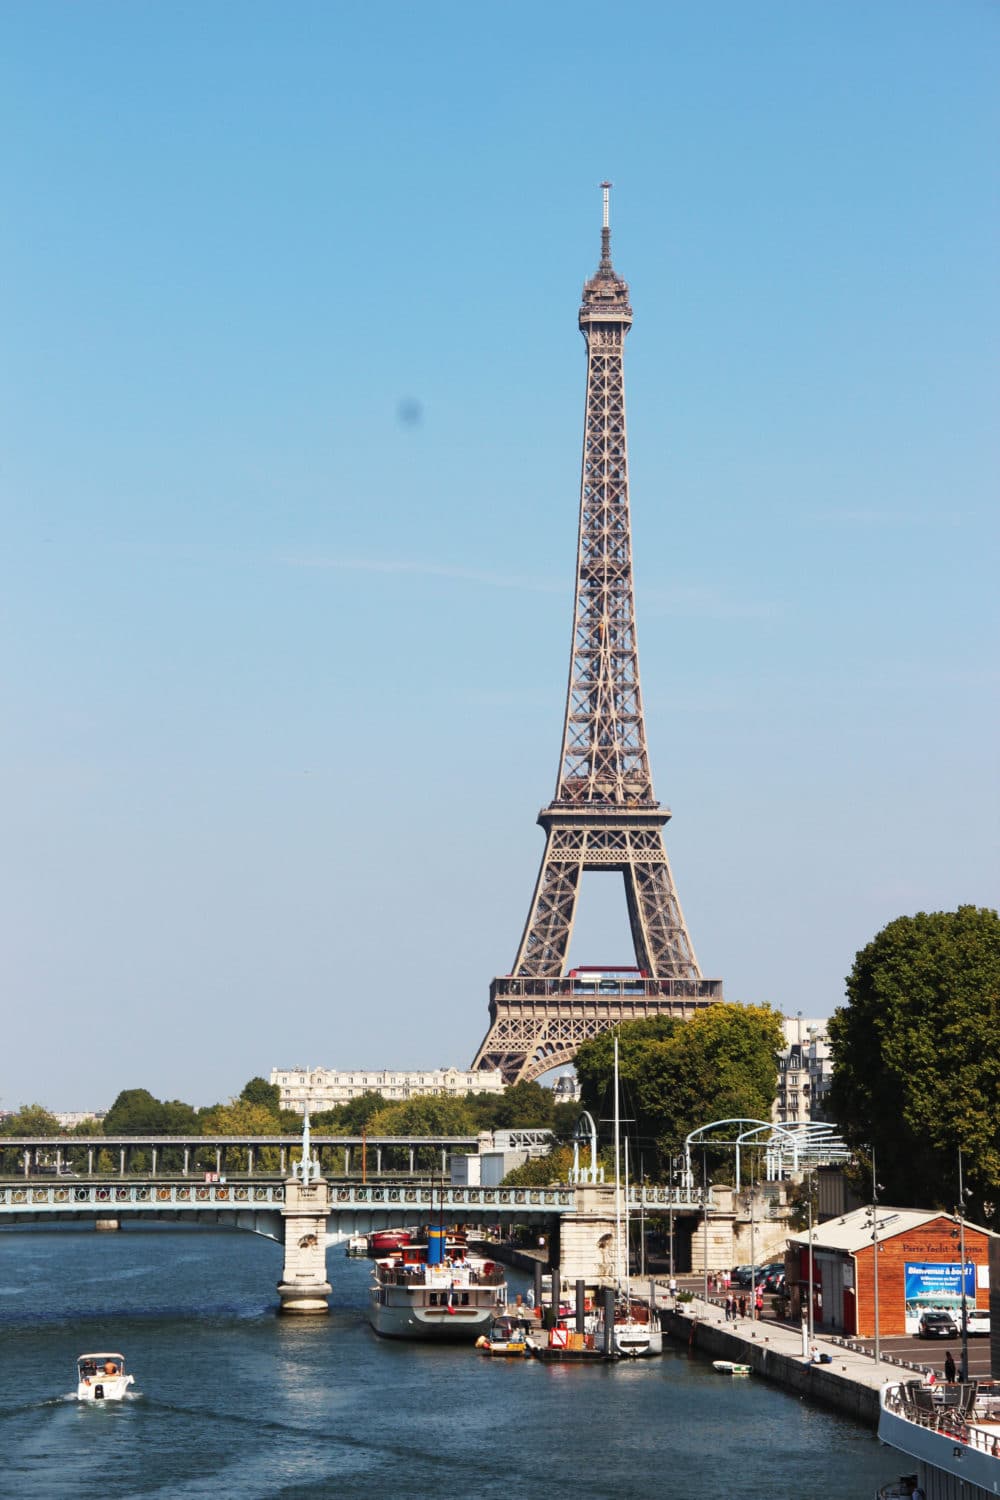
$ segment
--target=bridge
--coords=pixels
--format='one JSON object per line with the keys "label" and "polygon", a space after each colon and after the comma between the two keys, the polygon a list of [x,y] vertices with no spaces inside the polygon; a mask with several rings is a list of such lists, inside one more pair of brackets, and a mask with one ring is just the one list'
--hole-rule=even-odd
{"label": "bridge", "polygon": [[[133,1134],[108,1136],[0,1137],[0,1161],[7,1172],[17,1161],[20,1175],[78,1173],[107,1176],[99,1161],[102,1154],[117,1158],[118,1176],[126,1177],[140,1158],[147,1158],[150,1177],[175,1168],[184,1178],[209,1168],[221,1174],[236,1163],[251,1176],[270,1159],[279,1176],[286,1177],[292,1162],[301,1156],[302,1137],[284,1134],[257,1136]],[[430,1160],[444,1175],[448,1170],[448,1158],[454,1153],[475,1154],[483,1149],[527,1150],[534,1155],[548,1150],[554,1138],[548,1129],[516,1128],[477,1135],[311,1135],[312,1150],[326,1176],[349,1176],[362,1163],[377,1176],[388,1170],[407,1173],[426,1172]]]}
{"label": "bridge", "polygon": [[[300,1170],[298,1175],[282,1179],[274,1175],[248,1174],[224,1180],[194,1181],[175,1176],[17,1178],[0,1181],[0,1228],[71,1221],[140,1224],[144,1221],[173,1221],[254,1232],[284,1245],[284,1266],[278,1289],[282,1310],[299,1313],[326,1312],[331,1289],[326,1272],[326,1248],[381,1227],[415,1227],[440,1219],[469,1226],[534,1225],[556,1235],[560,1248],[560,1268],[564,1279],[602,1280],[610,1275],[615,1219],[614,1188],[603,1185],[560,1185],[542,1188],[452,1186],[431,1180],[381,1183],[333,1182]],[[703,1213],[703,1195],[687,1188],[630,1187],[627,1198],[630,1213]]]}

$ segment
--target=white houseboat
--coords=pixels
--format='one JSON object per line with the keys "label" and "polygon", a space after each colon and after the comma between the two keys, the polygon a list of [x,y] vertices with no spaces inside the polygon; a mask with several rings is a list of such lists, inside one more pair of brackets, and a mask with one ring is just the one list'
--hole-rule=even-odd
{"label": "white houseboat", "polygon": [[506,1283],[504,1269],[492,1261],[469,1255],[464,1243],[446,1241],[444,1230],[430,1229],[427,1242],[403,1245],[391,1255],[375,1261],[369,1303],[369,1319],[377,1334],[386,1337],[474,1342],[479,1336],[487,1333],[495,1316],[502,1314],[506,1306]]}
{"label": "white houseboat", "polygon": [[977,1381],[929,1386],[918,1380],[886,1383],[880,1392],[879,1440],[907,1456],[909,1475],[886,1485],[879,1493],[883,1499],[923,1492],[924,1500],[979,1500],[1000,1495],[1000,1384]]}

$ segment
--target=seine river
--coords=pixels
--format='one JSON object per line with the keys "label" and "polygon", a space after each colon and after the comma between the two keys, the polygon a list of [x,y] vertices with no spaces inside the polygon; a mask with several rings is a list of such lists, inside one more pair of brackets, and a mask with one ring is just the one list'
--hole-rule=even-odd
{"label": "seine river", "polygon": [[[282,1259],[277,1245],[245,1233],[139,1229],[109,1235],[78,1229],[0,1233],[0,1494],[26,1500],[211,1497],[215,1500],[315,1500],[319,1497],[466,1497],[571,1500],[716,1500],[870,1500],[879,1484],[898,1472],[898,1459],[864,1429],[752,1379],[732,1381],[678,1349],[647,1363],[582,1368],[487,1360],[469,1350],[378,1341],[364,1319],[368,1264],[331,1249],[332,1316],[313,1320],[279,1319],[274,1310]],[[137,1398],[106,1410],[71,1400],[78,1352],[122,1349],[136,1377]]]}

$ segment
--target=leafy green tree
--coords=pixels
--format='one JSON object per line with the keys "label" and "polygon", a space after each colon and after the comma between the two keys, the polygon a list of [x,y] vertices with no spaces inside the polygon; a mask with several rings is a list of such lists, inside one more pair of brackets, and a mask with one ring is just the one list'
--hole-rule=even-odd
{"label": "leafy green tree", "polygon": [[276,1118],[266,1106],[238,1098],[225,1105],[216,1105],[204,1113],[201,1120],[202,1133],[207,1135],[236,1136],[275,1135],[276,1131]]}
{"label": "leafy green tree", "polygon": [[248,1081],[241,1092],[239,1098],[244,1101],[267,1108],[276,1118],[280,1111],[280,1087],[276,1084],[272,1084],[260,1076],[255,1076]]}
{"label": "leafy green tree", "polygon": [[581,1113],[582,1105],[573,1099],[555,1103],[553,1110],[552,1130],[558,1139],[563,1140],[573,1135]]}
{"label": "leafy green tree", "polygon": [[105,1135],[118,1135],[152,1133],[160,1133],[162,1129],[162,1103],[147,1090],[139,1088],[121,1091],[103,1119],[103,1128]]}
{"label": "leafy green tree", "polygon": [[546,1156],[530,1160],[507,1174],[503,1180],[503,1186],[548,1186],[567,1182],[569,1172],[573,1165],[573,1150],[567,1146],[559,1146]]}
{"label": "leafy green tree", "polygon": [[469,1135],[477,1133],[478,1125],[465,1100],[451,1096],[437,1094],[417,1096],[408,1100],[390,1103],[371,1117],[368,1127],[371,1134],[386,1135]]}
{"label": "leafy green tree", "polygon": [[[274,1115],[266,1106],[240,1098],[232,1100],[228,1105],[217,1105],[203,1112],[200,1123],[202,1134],[224,1136],[272,1136],[278,1133],[278,1123]],[[265,1170],[276,1170],[280,1160],[280,1147],[258,1147],[255,1158],[257,1166]],[[226,1162],[234,1170],[245,1170],[248,1164],[246,1149],[237,1147],[227,1147]]]}
{"label": "leafy green tree", "polygon": [[[631,1121],[627,1131],[644,1155],[647,1174],[664,1170],[666,1158],[677,1151],[686,1134],[715,1119],[738,1117],[769,1119],[776,1091],[777,1055],[783,1044],[780,1015],[769,1007],[716,1004],[698,1012],[688,1021],[663,1016],[619,1026],[619,1071],[623,1100],[622,1115]],[[583,1044],[574,1060],[582,1089],[582,1104],[599,1120],[609,1121],[613,1113],[613,1033],[607,1032]],[[731,1172],[731,1161],[722,1162]]]}
{"label": "leafy green tree", "polygon": [[164,1134],[189,1135],[198,1133],[200,1127],[198,1111],[184,1101],[176,1100],[163,1101],[161,1108],[161,1120],[160,1131]]}
{"label": "leafy green tree", "polygon": [[57,1136],[64,1132],[58,1121],[42,1104],[35,1103],[21,1106],[18,1111],[9,1115],[0,1125],[0,1134],[8,1136]]}
{"label": "leafy green tree", "polygon": [[364,1128],[369,1127],[373,1119],[387,1108],[387,1102],[382,1094],[376,1091],[365,1091],[362,1095],[347,1101],[339,1107],[337,1132],[348,1135],[360,1134]]}
{"label": "leafy green tree", "polygon": [[555,1101],[552,1090],[532,1081],[510,1085],[501,1094],[471,1093],[466,1096],[466,1102],[480,1129],[553,1128]]}
{"label": "leafy green tree", "polygon": [[894,920],[857,954],[847,985],[848,1004],[837,1011],[829,1024],[834,1066],[827,1107],[848,1141],[858,1149],[874,1144],[883,1200],[906,1206],[953,1208],[957,1200],[957,1153],[962,1148],[965,1183],[972,1192],[970,1215],[982,1219],[987,1205],[996,1201],[1000,1172],[1000,923],[996,911],[967,906],[952,912],[922,913]]}

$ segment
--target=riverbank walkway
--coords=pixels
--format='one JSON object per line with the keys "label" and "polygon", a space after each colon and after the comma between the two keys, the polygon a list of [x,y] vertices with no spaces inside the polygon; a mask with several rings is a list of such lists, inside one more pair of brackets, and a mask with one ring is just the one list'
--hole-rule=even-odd
{"label": "riverbank walkway", "polygon": [[892,1356],[875,1360],[871,1354],[852,1348],[817,1333],[804,1353],[802,1329],[770,1318],[753,1319],[746,1317],[727,1322],[723,1304],[695,1293],[676,1301],[658,1279],[655,1285],[657,1307],[665,1333],[708,1357],[748,1364],[757,1375],[854,1416],[876,1428],[878,1421],[880,1388],[886,1381],[913,1378],[914,1365]]}

